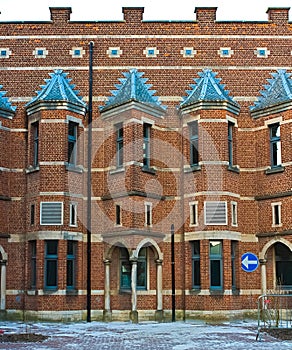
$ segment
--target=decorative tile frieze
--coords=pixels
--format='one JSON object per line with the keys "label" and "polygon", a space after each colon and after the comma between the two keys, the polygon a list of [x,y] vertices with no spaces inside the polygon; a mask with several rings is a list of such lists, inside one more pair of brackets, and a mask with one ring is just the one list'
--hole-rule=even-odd
{"label": "decorative tile frieze", "polygon": [[193,47],[185,47],[179,52],[184,56],[182,57],[189,58],[193,58],[197,53],[196,49],[195,51]]}
{"label": "decorative tile frieze", "polygon": [[46,57],[48,54],[48,50],[45,49],[47,48],[35,48],[35,50],[33,50],[33,54],[35,57],[36,58],[46,58]]}
{"label": "decorative tile frieze", "polygon": [[84,55],[85,54],[85,50],[81,47],[73,47],[69,52],[73,59],[74,58],[82,58]]}
{"label": "decorative tile frieze", "polygon": [[265,47],[260,47],[258,48],[254,51],[254,54],[259,58],[266,58],[270,55],[270,51]]}
{"label": "decorative tile frieze", "polygon": [[159,50],[155,47],[146,47],[145,51],[144,49],[143,52],[146,57],[157,57],[158,53],[159,55]]}
{"label": "decorative tile frieze", "polygon": [[122,49],[121,51],[120,47],[109,47],[107,51],[107,55],[111,58],[119,58],[122,54]]}
{"label": "decorative tile frieze", "polygon": [[9,58],[12,53],[12,51],[8,48],[0,48],[0,58]]}
{"label": "decorative tile frieze", "polygon": [[230,50],[232,49],[229,47],[221,47],[218,51],[219,56],[223,58],[229,58],[234,54],[234,50]]}

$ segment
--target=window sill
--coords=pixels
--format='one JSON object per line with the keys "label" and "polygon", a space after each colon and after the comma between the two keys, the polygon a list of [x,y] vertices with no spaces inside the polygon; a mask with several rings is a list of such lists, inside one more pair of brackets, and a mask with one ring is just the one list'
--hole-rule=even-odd
{"label": "window sill", "polygon": [[157,174],[156,173],[155,169],[149,167],[143,166],[142,169],[143,172],[148,173],[153,175]]}
{"label": "window sill", "polygon": [[199,287],[195,288],[194,286],[190,291],[190,294],[195,295],[199,294],[201,292],[201,288]]}
{"label": "window sill", "polygon": [[239,173],[240,173],[240,170],[238,166],[231,166],[229,165],[227,169],[232,172]]}
{"label": "window sill", "polygon": [[120,289],[119,292],[119,294],[131,294],[132,293],[131,289]]}
{"label": "window sill", "polygon": [[31,166],[27,166],[29,167],[25,169],[26,174],[27,174],[39,171],[40,170],[39,165],[35,166],[29,165]]}
{"label": "window sill", "polygon": [[191,165],[184,169],[184,172],[187,173],[199,171],[201,170],[201,166],[199,165]]}
{"label": "window sill", "polygon": [[78,290],[76,289],[66,289],[66,295],[70,295],[75,296],[73,295],[78,295]]}
{"label": "window sill", "polygon": [[282,165],[280,166],[268,168],[265,172],[266,175],[278,173],[284,172],[285,168],[286,167],[283,167]]}
{"label": "window sill", "polygon": [[43,292],[44,295],[50,295],[56,293],[58,290],[58,288],[54,288],[50,289],[44,289]]}
{"label": "window sill", "polygon": [[210,289],[210,295],[215,295],[222,296],[224,295],[224,291],[221,289]]}
{"label": "window sill", "polygon": [[115,169],[109,171],[109,174],[112,175],[124,172],[125,170],[125,168],[123,167],[119,167]]}
{"label": "window sill", "polygon": [[35,289],[30,289],[32,290],[27,290],[27,295],[29,296],[33,296],[37,295],[37,290]]}
{"label": "window sill", "polygon": [[72,164],[68,164],[67,162],[66,166],[66,170],[71,172],[80,173],[80,174],[83,173],[83,168],[81,166],[77,166]]}

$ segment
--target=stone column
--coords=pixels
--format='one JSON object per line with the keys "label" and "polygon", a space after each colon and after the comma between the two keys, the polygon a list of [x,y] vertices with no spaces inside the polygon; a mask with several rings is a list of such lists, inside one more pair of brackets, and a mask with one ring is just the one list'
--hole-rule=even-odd
{"label": "stone column", "polygon": [[112,314],[110,304],[110,267],[111,261],[107,259],[104,260],[105,268],[105,276],[104,303],[103,320],[107,322],[111,321],[112,319]]}
{"label": "stone column", "polygon": [[261,271],[261,286],[262,294],[266,294],[267,290],[267,281],[266,270],[266,266],[267,260],[265,259],[260,259]]}
{"label": "stone column", "polygon": [[162,286],[162,260],[158,259],[156,260],[157,280],[156,294],[157,296],[157,309],[155,313],[155,320],[159,322],[162,322],[164,318],[163,311],[163,305]]}
{"label": "stone column", "polygon": [[134,323],[138,323],[137,301],[137,259],[132,259],[131,261],[132,265],[131,274],[131,284],[132,298],[131,300],[132,304],[132,308],[130,314],[130,320]]}
{"label": "stone column", "polygon": [[1,311],[6,309],[6,262],[8,261],[4,260],[2,260],[0,261],[1,269],[1,288],[0,305],[0,309]]}

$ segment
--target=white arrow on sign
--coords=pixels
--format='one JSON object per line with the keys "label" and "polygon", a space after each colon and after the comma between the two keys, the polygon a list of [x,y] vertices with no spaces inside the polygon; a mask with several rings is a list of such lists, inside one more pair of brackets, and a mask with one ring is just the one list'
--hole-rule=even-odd
{"label": "white arrow on sign", "polygon": [[257,265],[258,263],[258,261],[256,260],[249,260],[249,258],[247,255],[244,259],[243,261],[242,259],[242,264],[247,268],[245,269],[249,269],[249,265]]}

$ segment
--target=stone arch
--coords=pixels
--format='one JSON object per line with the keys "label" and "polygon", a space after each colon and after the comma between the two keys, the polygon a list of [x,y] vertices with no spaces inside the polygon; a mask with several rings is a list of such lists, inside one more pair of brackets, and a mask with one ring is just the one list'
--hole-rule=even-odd
{"label": "stone arch", "polygon": [[265,245],[259,254],[259,259],[261,260],[265,260],[266,254],[269,248],[273,246],[273,245],[277,243],[281,243],[287,246],[291,251],[292,253],[292,242],[290,242],[284,238],[280,237],[276,237],[274,238],[265,244]]}
{"label": "stone arch", "polygon": [[129,254],[129,256],[131,256],[132,250],[129,249],[125,240],[121,239],[118,240],[110,245],[110,247],[107,247],[105,251],[105,254],[104,259],[109,260],[111,260],[113,252],[115,248],[120,248],[122,247],[127,249]]}
{"label": "stone arch", "polygon": [[153,247],[156,249],[153,249],[155,255],[155,259],[158,260],[163,260],[163,253],[162,253],[160,248],[157,243],[157,242],[152,239],[148,238],[146,238],[139,242],[139,243],[137,246],[137,247],[133,252],[132,258],[138,258],[141,248],[145,247],[145,246],[149,247]]}

